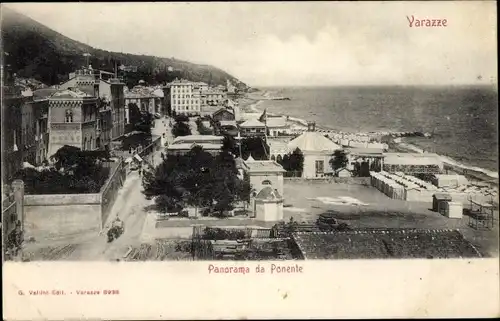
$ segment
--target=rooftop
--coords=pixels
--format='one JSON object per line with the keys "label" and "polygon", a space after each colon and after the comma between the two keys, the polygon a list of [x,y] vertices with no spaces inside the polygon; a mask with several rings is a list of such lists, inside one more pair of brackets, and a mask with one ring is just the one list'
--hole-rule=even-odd
{"label": "rooftop", "polygon": [[222,120],[221,122],[220,120],[220,125],[223,126],[231,126],[236,127],[236,121],[234,120]]}
{"label": "rooftop", "polygon": [[190,143],[201,142],[218,141],[223,142],[221,141],[225,138],[223,136],[205,135],[189,135],[185,136],[179,136],[174,139],[173,144],[182,143]]}
{"label": "rooftop", "polygon": [[265,126],[265,124],[255,119],[249,119],[238,126],[245,128],[266,127]]}
{"label": "rooftop", "polygon": [[38,89],[33,92],[33,98],[38,100],[45,99],[49,98],[50,96],[58,91],[58,89],[50,88],[44,88],[42,89]]}
{"label": "rooftop", "polygon": [[437,154],[431,153],[385,153],[384,164],[391,165],[438,165],[442,164],[442,162]]}
{"label": "rooftop", "polygon": [[294,233],[294,239],[306,259],[381,259],[414,258],[476,258],[481,256],[474,246],[466,240],[458,230],[429,230],[407,229],[360,229],[344,232],[315,232]]}
{"label": "rooftop", "polygon": [[68,98],[73,99],[92,98],[93,96],[78,89],[74,88],[72,89],[58,90],[51,95],[50,98],[63,99],[64,99]]}
{"label": "rooftop", "polygon": [[362,156],[366,155],[368,156],[372,155],[376,155],[383,156],[384,151],[383,149],[375,148],[349,148],[348,151],[350,154]]}
{"label": "rooftop", "polygon": [[250,172],[285,172],[282,166],[280,165],[276,162],[272,160],[255,160],[250,156],[244,163],[246,167],[246,169]]}
{"label": "rooftop", "polygon": [[256,199],[263,200],[281,200],[282,198],[278,191],[277,190],[270,187],[265,187],[257,194]]}
{"label": "rooftop", "polygon": [[288,143],[289,150],[294,150],[297,148],[304,152],[325,152],[332,153],[336,150],[341,149],[341,147],[319,133],[314,131],[306,131],[299,136]]}
{"label": "rooftop", "polygon": [[169,145],[166,150],[191,150],[193,147],[198,146],[202,147],[205,150],[218,150],[220,149],[222,145],[221,144],[205,143],[181,143],[175,144],[176,143]]}

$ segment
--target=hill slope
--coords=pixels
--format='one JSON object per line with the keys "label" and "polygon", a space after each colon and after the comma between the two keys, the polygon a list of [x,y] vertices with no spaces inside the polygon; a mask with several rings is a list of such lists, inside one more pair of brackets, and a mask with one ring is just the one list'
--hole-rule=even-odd
{"label": "hill slope", "polygon": [[[34,78],[49,85],[58,84],[67,79],[69,73],[85,64],[84,53],[91,53],[90,62],[94,68],[110,71],[114,71],[114,63],[135,66],[139,69],[134,73],[127,73],[125,78],[128,85],[135,85],[141,78],[150,84],[163,83],[168,82],[176,78],[183,78],[195,81],[201,81],[215,85],[219,84],[226,85],[226,79],[231,80],[239,89],[246,90],[247,86],[231,75],[213,66],[196,64],[171,58],[163,58],[106,51],[94,48],[69,38],[20,13],[2,6],[1,11],[1,29],[3,50],[7,53],[4,57],[5,63],[8,67],[10,72],[17,73],[20,77]],[[173,67],[173,71],[168,71],[169,67]]]}

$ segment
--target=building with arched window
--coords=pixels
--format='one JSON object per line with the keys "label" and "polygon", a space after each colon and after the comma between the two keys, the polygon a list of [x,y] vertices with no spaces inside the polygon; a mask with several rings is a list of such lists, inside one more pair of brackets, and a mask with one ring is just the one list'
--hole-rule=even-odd
{"label": "building with arched window", "polygon": [[243,170],[248,176],[252,189],[250,197],[250,208],[253,212],[253,217],[255,217],[255,200],[257,196],[263,189],[268,188],[276,191],[277,195],[283,195],[283,175],[284,171],[281,165],[274,161],[270,160],[254,160],[251,154],[248,159],[239,163]]}
{"label": "building with arched window", "polygon": [[54,154],[57,150],[65,145],[74,146],[85,150],[96,149],[93,140],[97,135],[98,98],[77,89],[67,89],[65,90],[60,90],[51,95],[48,100],[48,127],[50,131],[48,146],[48,157]]}

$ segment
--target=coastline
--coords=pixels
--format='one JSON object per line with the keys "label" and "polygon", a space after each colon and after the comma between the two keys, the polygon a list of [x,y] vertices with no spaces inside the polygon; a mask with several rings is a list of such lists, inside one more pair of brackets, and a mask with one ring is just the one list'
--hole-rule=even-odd
{"label": "coastline", "polygon": [[[499,178],[498,173],[491,170],[475,166],[460,163],[452,158],[445,155],[438,154],[446,169],[455,173],[463,175],[471,179],[486,182],[490,185],[498,186]],[[240,104],[243,113],[250,114],[261,114],[264,112],[257,107],[265,101],[270,99],[271,92],[266,91],[263,92],[259,90],[250,94],[246,94],[242,99],[246,100],[244,104]],[[413,144],[405,142],[400,132],[382,132],[378,133],[372,132],[367,133],[360,133],[360,136],[366,136],[371,134],[374,136],[381,136],[402,137],[396,140],[392,139],[392,141],[395,145],[397,150],[404,152],[422,153],[426,153],[426,151]],[[307,120],[285,115],[275,114],[268,111],[268,115],[273,116],[287,116],[290,123],[297,129],[307,129]],[[334,130],[327,129],[317,124],[316,128],[335,132]],[[337,133],[345,133],[340,131]]]}

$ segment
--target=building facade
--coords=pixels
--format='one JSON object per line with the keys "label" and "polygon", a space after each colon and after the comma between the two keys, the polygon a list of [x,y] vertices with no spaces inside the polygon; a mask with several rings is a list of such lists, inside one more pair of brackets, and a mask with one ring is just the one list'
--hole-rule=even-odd
{"label": "building facade", "polygon": [[47,158],[49,136],[48,129],[48,110],[49,102],[47,98],[42,99],[30,99],[30,101],[25,104],[26,113],[28,117],[25,122],[23,119],[23,137],[25,149],[23,153],[24,161],[37,166],[42,164]]}
{"label": "building facade", "polygon": [[55,154],[59,149],[65,145],[75,146],[83,150],[93,150],[97,149],[98,141],[98,128],[97,124],[98,116],[98,100],[97,98],[79,90],[68,90],[59,91],[53,94],[49,99],[48,125],[49,133],[48,156]]}
{"label": "building facade", "polygon": [[266,134],[266,128],[265,124],[255,119],[251,119],[239,124],[239,128],[241,136],[244,137],[264,137]]}
{"label": "building facade", "polygon": [[70,79],[66,82],[60,85],[58,89],[70,89],[75,88],[89,95],[100,99],[98,106],[99,110],[97,120],[97,126],[98,136],[96,139],[97,149],[111,148],[111,142],[124,134],[125,128],[125,110],[124,83],[117,78],[115,74],[109,72],[92,69],[90,65],[89,68],[84,68],[77,70],[73,73],[70,73]]}
{"label": "building facade", "polygon": [[171,111],[179,115],[181,114],[191,116],[195,116],[200,115],[201,111],[201,87],[195,83],[183,80],[177,80],[168,84],[169,89],[164,95],[170,94],[170,99],[168,100]]}
{"label": "building facade", "polygon": [[22,142],[22,104],[24,103],[24,99],[16,88],[8,86],[2,86],[3,96],[1,107],[2,136],[1,134],[2,144],[1,152],[2,154],[2,183],[5,183],[11,180],[13,175],[22,168],[23,157],[22,150],[20,147]]}

